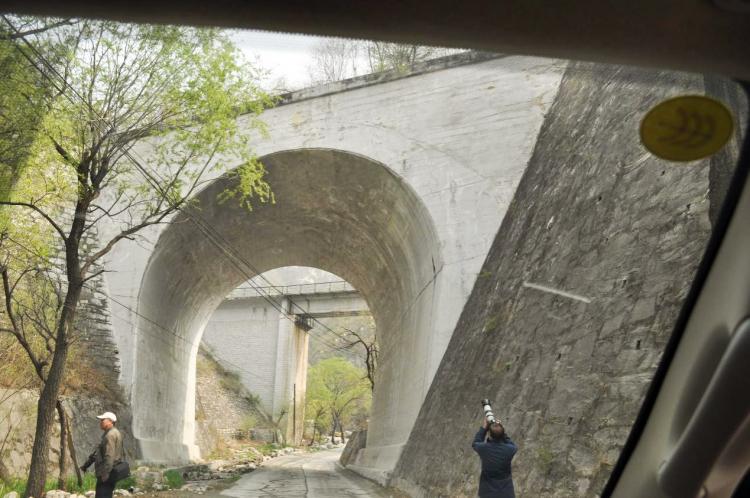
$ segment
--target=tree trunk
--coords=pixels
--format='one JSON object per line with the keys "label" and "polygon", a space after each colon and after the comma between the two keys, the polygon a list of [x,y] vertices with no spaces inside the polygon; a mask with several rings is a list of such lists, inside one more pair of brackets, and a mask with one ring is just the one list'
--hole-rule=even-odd
{"label": "tree trunk", "polygon": [[347,443],[346,442],[343,425],[340,421],[339,423],[339,427],[341,434],[342,445],[343,444]]}
{"label": "tree trunk", "polygon": [[314,444],[317,428],[314,424],[314,429],[311,440],[309,446],[311,446]]}
{"label": "tree trunk", "polygon": [[54,412],[64,377],[69,347],[69,334],[74,328],[74,321],[84,282],[85,276],[81,274],[80,242],[84,232],[90,203],[99,193],[98,185],[87,185],[90,162],[84,162],[77,165],[78,181],[78,197],[69,234],[65,239],[65,263],[67,282],[67,289],[60,317],[55,332],[55,348],[50,367],[43,384],[38,403],[36,427],[28,480],[24,498],[34,497],[41,498],[44,492],[49,456],[49,436],[54,420]]}
{"label": "tree trunk", "polygon": [[[68,338],[68,331],[73,330],[73,322],[83,283],[79,277],[71,282],[70,269],[73,264],[76,272],[78,267],[77,260],[71,265],[70,256],[71,247],[67,247],[69,285],[58,327],[56,331],[55,348],[50,368],[41,391],[37,406],[37,419],[28,482],[24,497],[42,498],[47,474],[49,457],[49,436],[54,420],[54,415],[65,370],[69,347]],[[77,254],[77,246],[74,253]]]}
{"label": "tree trunk", "polygon": [[24,496],[26,498],[33,497],[40,498],[44,492],[49,456],[49,436],[54,420],[55,406],[58,397],[68,351],[68,345],[63,341],[57,341],[56,347],[51,367],[37,404],[37,416],[36,427],[27,487]]}
{"label": "tree trunk", "polygon": [[60,430],[60,439],[59,466],[58,483],[57,488],[66,491],[66,479],[65,479],[67,471],[67,455],[66,448],[68,439],[66,419],[64,409],[60,400],[58,399],[56,403],[56,409],[58,414]]}
{"label": "tree trunk", "polygon": [[83,483],[82,473],[79,466],[76,454],[73,440],[72,433],[67,415],[65,420],[69,453],[70,451],[70,458],[74,468],[76,475],[78,487],[82,487]]}

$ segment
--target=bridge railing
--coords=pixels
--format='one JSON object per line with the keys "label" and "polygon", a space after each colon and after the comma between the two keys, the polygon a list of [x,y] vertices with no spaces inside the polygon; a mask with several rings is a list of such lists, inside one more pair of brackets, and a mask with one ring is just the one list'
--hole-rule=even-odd
{"label": "bridge railing", "polygon": [[282,286],[252,286],[245,284],[238,287],[231,292],[226,299],[237,299],[268,296],[289,296],[307,294],[321,294],[357,292],[355,288],[347,282],[343,281],[336,281],[309,283],[304,283]]}

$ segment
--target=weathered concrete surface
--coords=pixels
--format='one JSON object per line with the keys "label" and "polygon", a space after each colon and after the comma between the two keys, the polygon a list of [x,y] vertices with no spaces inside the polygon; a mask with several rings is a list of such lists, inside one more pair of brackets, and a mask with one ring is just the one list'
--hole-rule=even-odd
{"label": "weathered concrete surface", "polygon": [[[413,430],[393,475],[392,483],[418,497],[475,497],[480,465],[469,444],[481,416],[480,398],[491,398],[511,437],[520,444],[513,470],[519,496],[548,497],[595,496],[602,489],[628,433],[709,236],[709,199],[722,198],[721,192],[710,192],[708,160],[684,164],[666,163],[645,152],[638,138],[639,121],[651,106],[669,96],[704,92],[703,77],[577,63],[570,66],[540,135],[531,160],[489,254],[418,417],[423,422]],[[580,296],[573,299],[541,290],[535,284]]]}
{"label": "weathered concrete surface", "polygon": [[311,454],[293,455],[276,458],[266,463],[255,471],[242,477],[233,487],[222,492],[222,495],[239,498],[334,498],[357,497],[370,498],[389,497],[387,493],[376,484],[339,467],[336,463],[341,454],[340,450],[329,450]]}
{"label": "weathered concrete surface", "polygon": [[[521,57],[504,57],[357,88],[350,85],[330,95],[290,102],[263,115],[271,136],[252,140],[267,165],[277,204],[259,207],[251,214],[214,202],[224,185],[220,180],[203,192],[201,216],[260,271],[290,265],[307,265],[331,271],[355,285],[366,299],[375,318],[382,347],[379,384],[374,400],[364,461],[375,468],[390,470],[397,460],[483,260],[529,158],[542,120],[557,90],[564,65],[558,61]],[[165,229],[159,226],[144,232],[144,240],[120,244],[107,260],[109,289],[127,308],[112,308],[123,368],[121,382],[131,394],[136,432],[149,459],[179,459],[193,455],[194,359],[202,331],[210,314],[231,289],[247,279],[188,222]],[[138,148],[138,156],[148,158],[148,143]]]}

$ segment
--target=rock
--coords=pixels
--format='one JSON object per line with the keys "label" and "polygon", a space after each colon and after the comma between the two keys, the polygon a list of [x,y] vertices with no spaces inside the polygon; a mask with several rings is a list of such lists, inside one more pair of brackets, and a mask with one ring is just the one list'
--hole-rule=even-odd
{"label": "rock", "polygon": [[3,498],[19,498],[19,494],[17,492],[13,491],[12,492],[5,494]]}
{"label": "rock", "polygon": [[95,491],[91,490],[84,493],[84,494],[86,497],[87,498],[93,498],[95,495]]}
{"label": "rock", "polygon": [[215,460],[217,461],[210,462],[208,465],[208,469],[211,471],[219,471],[221,468],[226,467],[231,465],[231,462],[224,460]]}
{"label": "rock", "polygon": [[256,469],[256,465],[254,463],[251,462],[238,465],[234,467],[234,470],[242,474],[246,473],[251,472]]}
{"label": "rock", "polygon": [[128,490],[124,489],[115,489],[114,491],[114,495],[117,496],[131,496],[131,494]]}
{"label": "rock", "polygon": [[70,494],[64,491],[60,490],[50,490],[45,494],[45,498],[69,498]]}
{"label": "rock", "polygon": [[181,491],[185,491],[194,492],[200,494],[204,493],[210,488],[206,485],[197,483],[189,483],[181,487]]}
{"label": "rock", "polygon": [[325,444],[325,448],[328,449],[333,449],[333,444],[329,442]]}
{"label": "rock", "polygon": [[154,484],[163,482],[163,475],[160,471],[139,470],[134,475],[137,484],[139,487],[148,488]]}

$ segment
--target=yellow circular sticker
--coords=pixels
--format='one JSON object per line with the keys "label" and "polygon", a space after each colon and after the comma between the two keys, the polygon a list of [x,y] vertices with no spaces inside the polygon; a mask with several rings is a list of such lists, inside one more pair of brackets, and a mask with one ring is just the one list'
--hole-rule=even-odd
{"label": "yellow circular sticker", "polygon": [[661,158],[673,161],[691,161],[701,159],[713,154],[722,148],[730,139],[734,125],[731,113],[722,103],[709,97],[694,95],[673,98],[660,103],[648,112],[641,123],[640,131],[641,141],[650,152]]}

